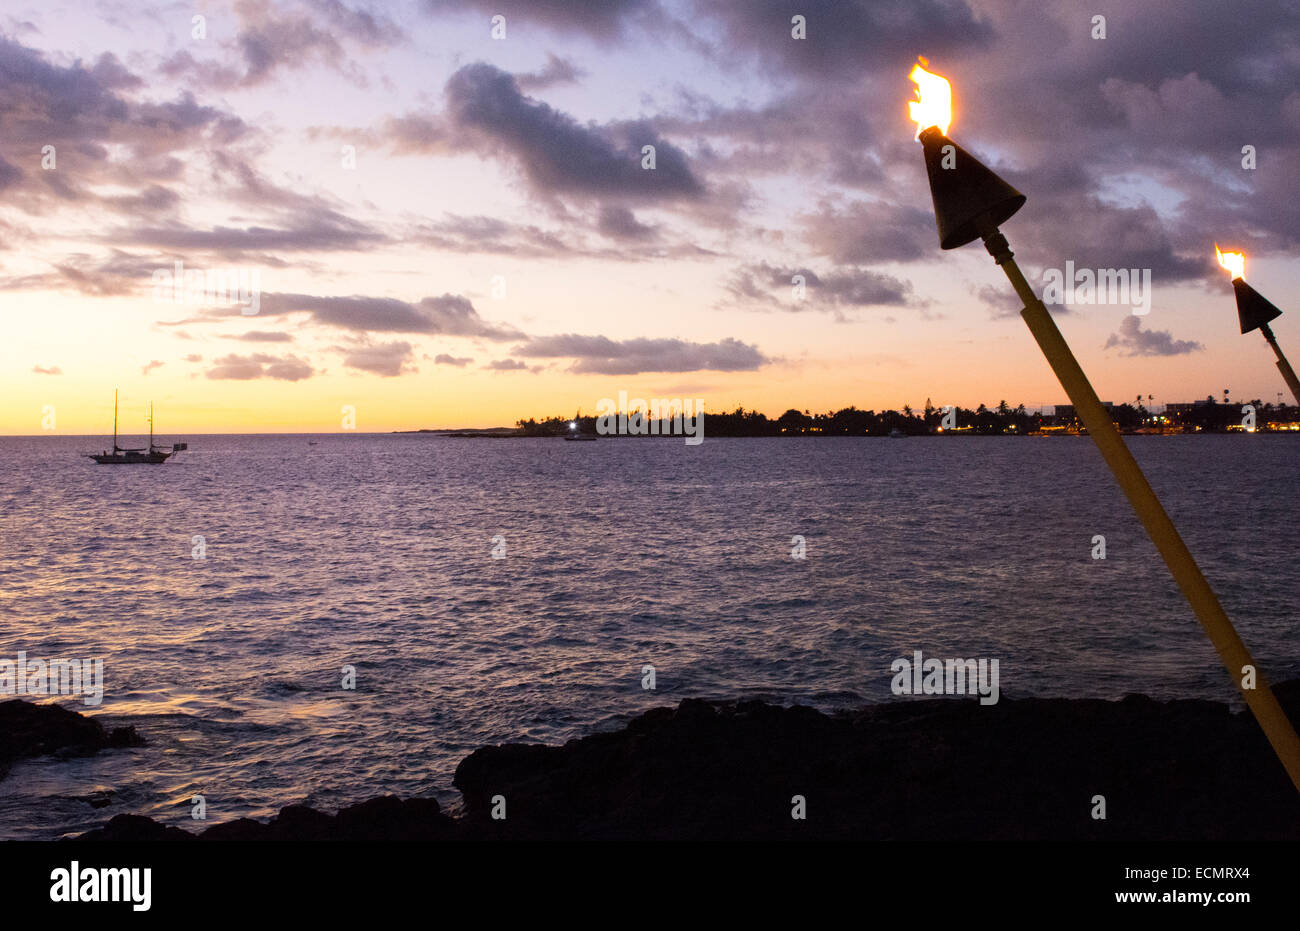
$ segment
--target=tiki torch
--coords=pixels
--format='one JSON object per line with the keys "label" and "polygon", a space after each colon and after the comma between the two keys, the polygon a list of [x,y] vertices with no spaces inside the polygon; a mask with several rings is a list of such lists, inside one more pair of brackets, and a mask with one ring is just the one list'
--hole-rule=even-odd
{"label": "tiki torch", "polygon": [[1300,381],[1280,348],[1268,323],[1281,315],[1281,311],[1244,281],[1244,253],[1221,253],[1216,243],[1215,248],[1219,263],[1230,272],[1236,297],[1241,333],[1244,334],[1254,329],[1259,329],[1277,358],[1277,366],[1296,400],[1300,405]]}
{"label": "tiki torch", "polygon": [[1298,791],[1300,791],[1300,739],[1231,623],[1213,591],[1139,467],[1049,313],[1019,269],[1007,241],[998,228],[1023,206],[1027,198],[946,136],[952,115],[950,82],[924,69],[924,58],[909,74],[916,87],[916,100],[909,102],[909,113],[917,125],[917,137],[923,147],[942,250],[954,249],[979,238],[1005,274],[1024,305],[1022,316],[1088,432],[1183,593]]}

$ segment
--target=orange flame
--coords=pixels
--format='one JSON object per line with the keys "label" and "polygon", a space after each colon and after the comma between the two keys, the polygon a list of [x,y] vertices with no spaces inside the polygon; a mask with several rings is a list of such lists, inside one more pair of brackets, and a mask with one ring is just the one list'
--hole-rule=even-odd
{"label": "orange flame", "polygon": [[1244,266],[1245,258],[1243,253],[1238,252],[1222,253],[1216,243],[1215,247],[1217,259],[1221,266],[1229,271],[1233,279],[1244,278]]}
{"label": "orange flame", "polygon": [[925,128],[933,126],[938,128],[940,132],[946,134],[952,119],[952,98],[951,85],[945,78],[927,71],[921,65],[929,63],[921,57],[908,76],[916,85],[917,100],[908,102],[909,115],[917,124],[917,138]]}

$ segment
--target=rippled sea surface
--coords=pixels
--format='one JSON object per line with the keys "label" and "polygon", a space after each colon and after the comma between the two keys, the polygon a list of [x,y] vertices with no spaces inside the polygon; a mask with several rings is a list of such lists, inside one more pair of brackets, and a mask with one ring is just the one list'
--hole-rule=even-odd
{"label": "rippled sea surface", "polygon": [[[130,811],[191,828],[189,797],[206,795],[209,822],[265,816],[294,801],[329,810],[383,793],[459,800],[451,782],[456,763],[479,745],[512,741],[557,742],[616,726],[645,709],[689,697],[756,698],[834,708],[892,699],[889,662],[918,648],[936,656],[999,658],[1002,694],[1117,697],[1129,692],[1233,700],[1235,689],[1088,438],[712,439],[692,448],[677,440],[484,440],[421,435],[191,436],[191,449],[161,467],[100,467],[76,454],[104,445],[99,438],[0,438],[0,658],[105,658],[105,697],[97,708],[70,697],[59,701],[113,725],[133,723],[150,745],[73,760],[46,758],[18,763],[0,786],[0,837],[58,838]],[[1131,437],[1127,440],[1266,674],[1276,679],[1300,675],[1300,571],[1295,560],[1300,436]],[[343,665],[356,667],[356,690],[341,688]],[[643,665],[655,666],[657,690],[642,689]],[[1106,560],[1091,558],[1096,534],[1105,535]],[[791,558],[794,536],[805,538],[806,559]],[[195,535],[204,537],[207,558],[193,558]]]}

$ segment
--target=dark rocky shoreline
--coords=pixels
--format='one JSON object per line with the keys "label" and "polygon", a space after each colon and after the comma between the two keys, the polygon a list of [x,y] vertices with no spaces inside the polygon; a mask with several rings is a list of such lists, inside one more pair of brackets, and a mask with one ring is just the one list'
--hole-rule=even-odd
{"label": "dark rocky shoreline", "polygon": [[[641,714],[621,730],[570,741],[562,747],[518,744],[481,748],[462,761],[453,780],[464,797],[464,814],[452,819],[431,799],[376,798],[331,815],[301,806],[288,806],[267,823],[242,818],[193,833],[139,816],[119,815],[79,840],[421,840],[559,839],[1102,840],[1300,840],[1300,799],[1249,713],[1210,701],[1157,701],[1138,695],[1119,701],[1052,699],[1003,700],[990,707],[963,698],[900,701],[831,716],[805,707],[692,700]],[[1274,688],[1292,720],[1300,720],[1300,679]],[[49,713],[52,724],[76,737],[64,710]],[[790,817],[796,794],[806,799],[806,820]],[[1092,818],[1097,795],[1105,797],[1106,820]],[[493,819],[494,797],[504,798],[506,819]],[[80,737],[68,746],[93,747],[95,740]],[[0,704],[0,729],[12,709]],[[118,739],[101,733],[101,747]]]}
{"label": "dark rocky shoreline", "polygon": [[73,756],[91,755],[104,749],[141,746],[145,743],[132,726],[120,727],[108,732],[100,722],[58,705],[37,705],[18,699],[0,702],[0,780],[6,777],[11,765],[18,760],[50,754]]}

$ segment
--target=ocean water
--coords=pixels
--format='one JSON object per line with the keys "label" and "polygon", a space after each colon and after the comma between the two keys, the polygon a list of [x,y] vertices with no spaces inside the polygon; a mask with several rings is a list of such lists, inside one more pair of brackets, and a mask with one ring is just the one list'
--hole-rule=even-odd
{"label": "ocean water", "polygon": [[[63,697],[68,707],[138,729],[150,746],[82,759],[21,761],[0,784],[0,838],[59,838],[129,811],[191,828],[189,797],[206,796],[209,822],[268,815],[295,801],[330,810],[380,794],[435,796],[454,807],[454,766],[478,745],[514,741],[558,742],[616,726],[646,709],[687,698],[759,698],[831,709],[892,699],[889,663],[920,649],[933,656],[998,658],[1002,695],[1116,697],[1128,693],[1235,700],[1227,675],[1088,438],[714,439],[692,448],[677,440],[489,440],[417,435],[189,436],[191,449],[161,467],[104,468],[78,456],[101,438],[0,438],[0,658],[104,658],[106,694],[97,708]],[[1265,673],[1275,680],[1300,675],[1300,569],[1295,561],[1300,436],[1131,437],[1127,440]],[[356,689],[342,689],[343,666],[356,667]],[[645,664],[655,666],[656,690],[641,688]],[[792,537],[804,537],[807,558],[792,559]],[[1091,558],[1096,534],[1105,535],[1106,559]],[[205,558],[194,559],[194,536],[204,537]]]}

